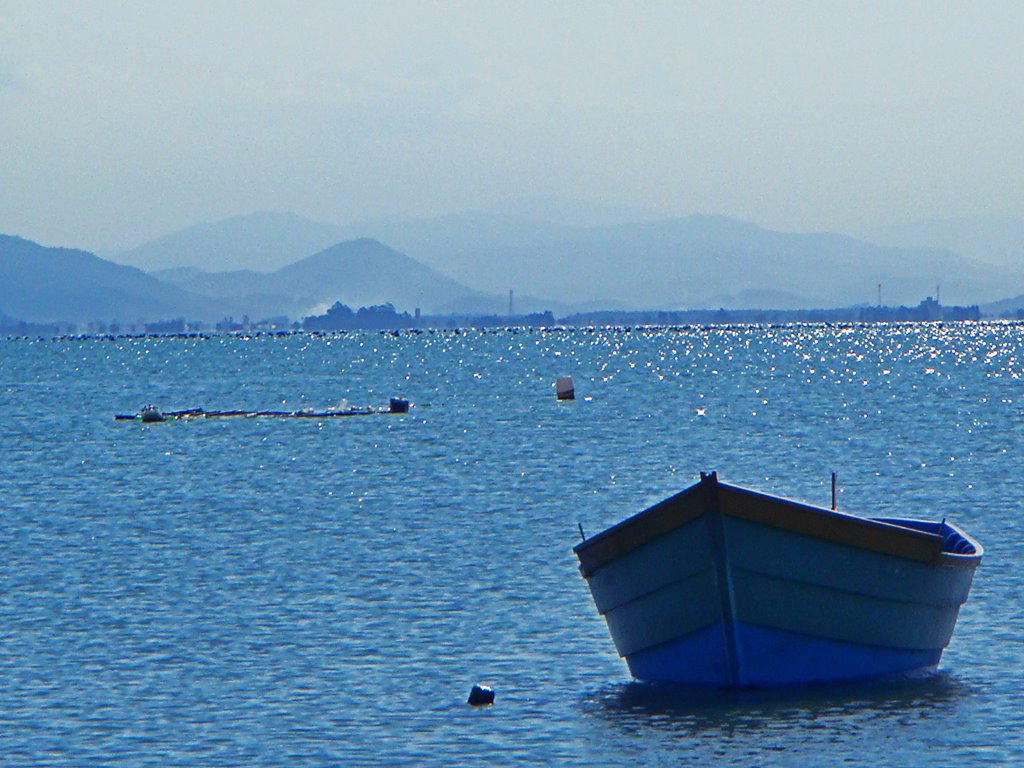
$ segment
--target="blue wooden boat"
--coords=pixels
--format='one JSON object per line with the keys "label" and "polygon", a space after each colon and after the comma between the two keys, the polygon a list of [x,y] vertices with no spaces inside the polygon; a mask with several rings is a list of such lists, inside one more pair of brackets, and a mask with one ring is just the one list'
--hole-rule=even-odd
{"label": "blue wooden boat", "polygon": [[720,482],[715,473],[702,474],[700,482],[574,547],[599,612],[605,617],[616,647],[635,679],[732,688],[771,687],[875,678],[935,670],[949,640],[983,554],[982,545],[951,524],[898,518],[864,518],[779,498]]}

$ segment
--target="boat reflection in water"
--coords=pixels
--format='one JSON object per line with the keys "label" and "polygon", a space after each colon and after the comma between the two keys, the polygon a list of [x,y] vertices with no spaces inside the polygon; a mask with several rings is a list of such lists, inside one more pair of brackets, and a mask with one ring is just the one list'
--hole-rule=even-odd
{"label": "boat reflection in water", "polygon": [[599,612],[605,617],[617,649],[636,679],[728,688],[769,687],[867,679],[935,670],[950,638],[983,552],[980,544],[949,523],[892,518],[863,518],[796,502],[719,482],[716,473],[702,474],[700,482],[574,547]]}

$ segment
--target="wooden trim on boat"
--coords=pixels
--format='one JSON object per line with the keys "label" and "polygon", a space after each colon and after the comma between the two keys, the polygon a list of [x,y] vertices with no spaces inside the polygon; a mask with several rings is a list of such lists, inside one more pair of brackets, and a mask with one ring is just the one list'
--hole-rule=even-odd
{"label": "wooden trim on boat", "polygon": [[930,564],[936,563],[942,551],[943,539],[938,535],[812,506],[738,487],[719,483],[719,503],[722,514],[818,539],[837,543]]}
{"label": "wooden trim on boat", "polygon": [[609,562],[701,516],[706,512],[701,484],[697,484],[587,539],[573,548],[581,563],[580,569],[585,577]]}
{"label": "wooden trim on boat", "polygon": [[968,568],[976,568],[982,559],[982,553],[979,551],[973,554],[965,554],[942,552],[938,558],[937,562],[943,566],[961,567]]}
{"label": "wooden trim on boat", "polygon": [[924,563],[974,567],[980,559],[980,549],[977,556],[947,555],[942,552],[943,538],[939,535],[817,507],[719,482],[715,473],[703,475],[700,482],[580,543],[573,548],[580,561],[580,570],[586,578],[602,566],[673,530],[699,518],[716,506],[718,513],[814,538]]}

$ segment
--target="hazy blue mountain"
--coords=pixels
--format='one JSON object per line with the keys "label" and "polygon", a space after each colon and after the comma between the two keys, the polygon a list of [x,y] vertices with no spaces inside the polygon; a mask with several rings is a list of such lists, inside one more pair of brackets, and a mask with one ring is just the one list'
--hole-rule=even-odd
{"label": "hazy blue mountain", "polygon": [[169,269],[151,271],[150,275],[162,281],[170,283],[192,293],[213,298],[238,297],[255,294],[267,291],[270,285],[266,274],[252,270],[238,270],[223,272],[211,272],[194,267],[178,267]]}
{"label": "hazy blue mountain", "polygon": [[[291,296],[289,316],[340,300],[351,305],[366,301],[392,301],[401,309],[489,311],[505,313],[509,288],[521,297],[522,312],[585,304],[641,308],[768,308],[829,307],[877,302],[879,283],[884,304],[915,304],[940,288],[944,303],[984,303],[1024,288],[1024,274],[1018,270],[972,260],[945,248],[881,246],[833,233],[784,233],[721,216],[700,215],[599,226],[579,226],[497,213],[469,212],[427,219],[366,223],[337,228],[282,214],[256,214],[189,231],[193,246],[178,252],[180,260],[192,253],[192,266],[203,266],[196,254],[234,254],[229,275],[210,276],[182,273],[170,280],[177,285],[212,296],[261,297],[266,311]],[[349,295],[338,293],[342,285],[313,278],[291,285],[297,273],[284,271],[269,282],[253,274],[255,247],[228,247],[223,238],[232,231],[242,243],[252,243],[275,222],[286,221],[294,234],[309,225],[313,239],[334,234],[346,242],[370,237],[452,279],[461,289],[398,295],[400,280],[385,291],[354,273],[347,278]],[[347,268],[360,273],[373,267],[356,259]],[[203,234],[215,233],[212,244],[200,242]],[[540,297],[537,305],[528,306],[526,296]],[[321,296],[321,286],[338,295]]]}
{"label": "hazy blue mountain", "polygon": [[280,290],[286,289],[306,306],[305,314],[317,307],[340,301],[353,307],[392,303],[400,310],[411,311],[417,308],[431,312],[446,304],[479,293],[374,239],[363,238],[336,244],[268,275],[268,280]]}
{"label": "hazy blue mountain", "polygon": [[877,229],[866,233],[865,239],[883,245],[902,247],[918,247],[948,249],[974,260],[1008,267],[1024,269],[1024,220],[1011,217],[990,217],[937,219]]}
{"label": "hazy blue mountain", "polygon": [[543,224],[489,214],[464,214],[442,218],[390,224],[362,225],[413,256],[482,291],[498,293],[513,288],[519,293],[554,297],[571,304],[602,297],[638,308],[764,307],[835,306],[877,302],[877,285],[882,284],[883,303],[915,305],[941,285],[942,301],[970,303],[997,298],[1013,275],[990,265],[979,264],[942,249],[882,247],[833,233],[785,234],[726,217],[704,215],[590,228]]}
{"label": "hazy blue mountain", "polygon": [[585,237],[570,247],[575,259],[573,273],[562,276],[567,290],[587,268],[617,280],[622,299],[640,304],[688,307],[747,307],[760,296],[755,306],[772,306],[780,293],[791,296],[790,305],[824,307],[876,302],[878,284],[882,285],[882,302],[889,304],[915,304],[942,284],[946,302],[973,302],[999,291],[1001,282],[993,270],[972,264],[956,254],[940,250],[883,248],[832,233],[782,233],[721,216],[695,215],[680,219],[588,230]]}
{"label": "hazy blue mountain", "polygon": [[564,239],[584,227],[655,219],[655,215],[640,209],[617,208],[552,197],[536,197],[507,201],[486,212],[466,212],[419,220],[364,222],[342,226],[314,220],[291,213],[257,212],[213,222],[199,223],[110,256],[113,260],[151,272],[179,268],[195,268],[210,273],[250,270],[265,273],[278,269],[339,242],[367,237],[386,242],[401,252],[440,239],[446,239],[453,253],[497,245],[518,246]]}
{"label": "hazy blue mountain", "polygon": [[626,307],[614,289],[614,280],[610,281],[612,290],[597,290],[593,293],[572,291],[562,296],[545,281],[545,276],[561,272],[559,263],[571,249],[571,245],[587,236],[588,228],[534,218],[493,212],[470,211],[425,219],[367,222],[347,226],[343,229],[349,238],[373,237],[487,295],[485,303],[461,301],[444,309],[448,313],[472,313],[485,311],[500,313],[507,312],[507,295],[510,288],[522,299],[516,299],[516,311],[531,312],[562,306],[567,312],[588,311],[580,308]]}
{"label": "hazy blue mountain", "polygon": [[161,281],[215,301],[221,308],[220,316],[239,318],[245,316],[255,320],[287,316],[291,319],[298,319],[309,303],[291,295],[285,287],[278,286],[265,274],[249,270],[209,273],[193,266],[155,271],[149,274]]}
{"label": "hazy blue mountain", "polygon": [[0,235],[0,306],[7,313],[19,319],[34,322],[87,322],[95,320],[129,322],[161,320],[181,317],[217,320],[218,303],[161,282],[138,269],[113,263],[85,251],[63,248],[51,248],[14,236]]}
{"label": "hazy blue mountain", "polygon": [[[432,218],[395,221],[365,222],[344,227],[345,238],[373,237],[470,285],[479,286],[481,263],[489,261],[488,255],[499,251],[517,253],[550,249],[552,243],[573,241],[585,232],[584,228],[494,213],[466,212]],[[517,286],[492,282],[486,289],[506,293]]]}
{"label": "hazy blue mountain", "polygon": [[637,207],[612,206],[557,196],[545,195],[511,199],[500,202],[486,209],[486,213],[516,219],[578,228],[604,226],[657,220],[666,218],[664,214]]}
{"label": "hazy blue mountain", "polygon": [[1002,299],[984,304],[979,307],[984,317],[1008,317],[1016,319],[1018,310],[1024,310],[1024,294]]}
{"label": "hazy blue mountain", "polygon": [[165,236],[113,256],[116,261],[150,271],[181,267],[194,267],[210,272],[230,271],[244,269],[268,272],[285,266],[344,239],[344,235],[339,227],[288,213],[258,212],[210,223],[202,223]]}
{"label": "hazy blue mountain", "polygon": [[499,307],[501,312],[507,312],[507,298],[486,295],[465,286],[373,239],[364,238],[335,244],[285,267],[266,274],[247,270],[217,273],[210,273],[193,268],[181,268],[154,272],[153,275],[176,286],[212,297],[231,297],[236,304],[248,307],[247,312],[251,317],[264,317],[284,314],[296,319],[315,313],[321,313],[337,301],[356,307],[390,303],[400,310],[411,312],[419,307],[424,313],[445,312],[461,303]]}

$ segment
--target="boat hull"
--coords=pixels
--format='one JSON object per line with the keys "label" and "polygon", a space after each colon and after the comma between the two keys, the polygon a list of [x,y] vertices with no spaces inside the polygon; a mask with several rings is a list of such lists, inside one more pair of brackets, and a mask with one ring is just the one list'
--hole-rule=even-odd
{"label": "boat hull", "polygon": [[[575,548],[599,612],[606,618],[615,646],[636,679],[730,687],[768,687],[871,678],[934,669],[951,637],[961,604],[966,600],[981,553],[980,545],[947,523],[872,521],[771,497],[719,483],[713,474],[699,484]],[[944,550],[964,541],[972,551],[952,555]]]}
{"label": "boat hull", "polygon": [[[770,688],[842,682],[932,673],[937,669],[942,651],[887,648],[825,639],[733,621],[730,626],[719,623],[652,648],[637,652],[625,659],[632,676],[639,680],[675,683],[692,686],[727,688]],[[738,670],[732,670],[725,650],[728,633],[735,633],[738,651],[743,660]]]}

